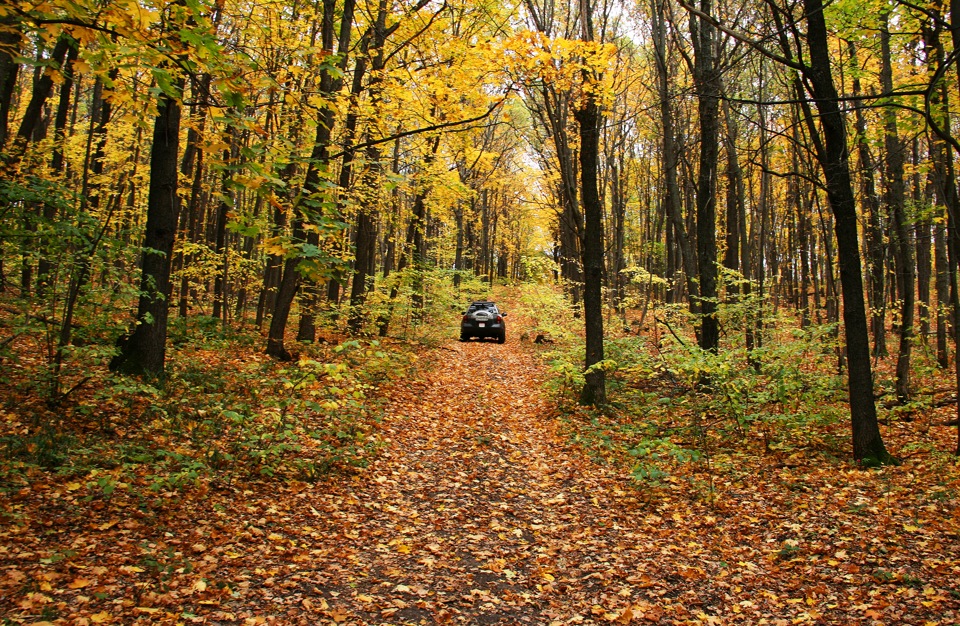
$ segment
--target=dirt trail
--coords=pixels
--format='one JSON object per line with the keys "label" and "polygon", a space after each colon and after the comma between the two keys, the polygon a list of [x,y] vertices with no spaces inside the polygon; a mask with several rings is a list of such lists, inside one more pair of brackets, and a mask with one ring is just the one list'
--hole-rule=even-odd
{"label": "dirt trail", "polygon": [[[218,614],[230,619],[261,618],[280,623],[373,624],[710,624],[869,623],[885,614],[894,624],[958,623],[960,602],[949,595],[950,577],[929,586],[883,587],[871,573],[889,567],[884,556],[897,545],[899,523],[880,510],[852,523],[835,519],[827,499],[876,496],[864,491],[847,492],[842,474],[820,494],[793,480],[789,469],[774,466],[718,486],[724,501],[704,504],[681,481],[655,498],[628,485],[624,470],[595,464],[560,434],[542,387],[543,364],[513,336],[505,343],[452,343],[437,349],[417,379],[394,386],[383,429],[390,445],[370,468],[353,479],[310,487],[290,497],[258,505],[254,494],[244,505],[248,512],[261,505],[267,512],[237,541],[249,555],[252,545],[262,546],[248,584],[237,586],[236,563],[228,573],[233,596],[221,603]],[[949,555],[951,539],[931,535],[930,551]],[[783,547],[798,536],[804,543],[800,556]],[[770,488],[779,481],[794,488]]]}
{"label": "dirt trail", "polygon": [[449,344],[422,379],[398,386],[384,425],[390,445],[379,460],[346,488],[328,496],[312,489],[297,496],[314,514],[316,531],[310,534],[310,559],[284,578],[288,590],[295,580],[299,591],[285,600],[301,601],[290,608],[318,611],[336,623],[370,624],[445,623],[496,624],[597,623],[646,615],[656,621],[660,611],[649,597],[680,594],[676,585],[658,584],[645,572],[657,570],[654,553],[641,554],[638,547],[651,541],[651,531],[635,513],[631,495],[556,435],[541,385],[541,372],[534,357],[513,339],[503,346],[490,342]]}

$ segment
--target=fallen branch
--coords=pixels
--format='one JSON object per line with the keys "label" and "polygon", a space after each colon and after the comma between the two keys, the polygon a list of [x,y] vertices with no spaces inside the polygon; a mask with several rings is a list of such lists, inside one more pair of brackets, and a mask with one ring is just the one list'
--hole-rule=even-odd
{"label": "fallen branch", "polygon": [[668,322],[659,318],[654,316],[655,321],[664,325],[670,332],[674,337],[684,348],[689,348],[686,344],[676,333]]}

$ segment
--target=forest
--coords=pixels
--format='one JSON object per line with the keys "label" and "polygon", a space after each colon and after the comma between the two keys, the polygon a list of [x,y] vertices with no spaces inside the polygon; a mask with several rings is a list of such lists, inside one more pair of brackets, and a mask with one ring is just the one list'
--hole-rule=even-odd
{"label": "forest", "polygon": [[[4,609],[18,623],[131,623],[152,618],[204,620],[217,604],[224,624],[261,615],[221,607],[238,583],[189,578],[210,547],[209,537],[180,552],[157,539],[123,570],[126,582],[95,588],[94,576],[62,573],[86,553],[38,530],[61,521],[82,539],[82,517],[93,514],[102,533],[134,532],[125,509],[179,514],[220,488],[220,500],[315,484],[343,490],[390,456],[397,406],[418,412],[405,381],[449,381],[444,419],[454,420],[471,390],[449,373],[471,358],[496,371],[498,353],[514,386],[541,389],[547,401],[533,400],[561,449],[617,471],[638,495],[626,507],[678,499],[709,513],[764,466],[802,472],[811,486],[841,473],[868,492],[883,482],[888,504],[914,512],[891,540],[913,565],[863,577],[929,603],[896,612],[848,597],[835,621],[863,617],[920,624],[959,609],[945,577],[960,566],[940,553],[956,549],[956,530],[920,538],[957,518],[960,442],[960,198],[955,170],[960,151],[959,4],[900,0],[635,0],[377,0],[7,0],[0,8],[0,482]],[[454,343],[460,313],[476,299],[496,299],[511,312],[507,347]],[[705,624],[731,606],[749,609],[736,594],[731,604],[701,600],[706,616],[685,617],[664,605],[583,600],[588,620],[629,622],[646,614]],[[342,586],[316,608],[334,623],[374,621],[365,590],[354,607],[334,607]],[[420,594],[420,601],[380,610],[380,620],[408,611],[406,623],[452,620]],[[849,551],[835,546],[809,553],[792,539],[776,544],[776,564]],[[478,419],[458,435],[487,446],[513,438]],[[174,582],[215,597],[186,610],[170,597]],[[516,405],[490,390],[502,379],[487,370],[482,394],[500,412]],[[838,515],[875,511],[860,491]],[[17,537],[32,536],[35,547],[15,555]],[[536,566],[538,585],[560,578]],[[763,616],[789,614],[766,605]]]}

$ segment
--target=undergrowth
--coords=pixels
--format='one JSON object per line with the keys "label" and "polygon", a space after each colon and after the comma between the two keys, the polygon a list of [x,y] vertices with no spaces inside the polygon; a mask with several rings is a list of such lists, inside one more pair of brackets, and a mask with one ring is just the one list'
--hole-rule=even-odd
{"label": "undergrowth", "polygon": [[[594,409],[576,405],[583,378],[582,321],[560,313],[572,307],[558,289],[528,285],[522,302],[539,328],[547,329],[554,342],[537,348],[553,374],[548,383],[558,401],[560,418],[569,437],[599,463],[615,463],[625,469],[636,487],[659,488],[677,481],[709,498],[715,476],[734,477],[744,464],[735,461],[739,456],[766,457],[773,463],[800,457],[832,465],[848,458],[848,408],[845,377],[838,369],[838,345],[835,324],[801,324],[798,319],[755,297],[719,304],[719,315],[724,335],[718,353],[704,352],[697,345],[693,318],[684,308],[659,304],[645,313],[646,323],[606,324],[605,361],[609,405]],[[883,412],[885,417],[895,420],[901,408]],[[748,329],[752,336],[751,348],[747,348]]]}
{"label": "undergrowth", "polygon": [[369,464],[382,446],[377,430],[382,400],[375,391],[380,385],[415,371],[419,347],[446,340],[457,314],[453,296],[429,298],[417,325],[395,328],[404,340],[363,335],[352,337],[343,333],[348,310],[320,317],[320,341],[296,346],[298,360],[284,364],[268,358],[262,352],[263,337],[255,329],[223,325],[221,321],[205,316],[171,319],[165,380],[153,383],[109,373],[106,364],[112,351],[104,348],[73,351],[69,371],[84,372],[75,392],[53,404],[46,392],[47,362],[31,357],[31,343],[42,340],[42,334],[27,331],[1,357],[9,364],[0,383],[5,397],[0,424],[0,489],[9,490],[51,476],[60,476],[100,497],[110,497],[115,489],[139,489],[150,493],[186,489],[209,483],[229,484],[248,479],[316,481],[332,473],[352,472]]}

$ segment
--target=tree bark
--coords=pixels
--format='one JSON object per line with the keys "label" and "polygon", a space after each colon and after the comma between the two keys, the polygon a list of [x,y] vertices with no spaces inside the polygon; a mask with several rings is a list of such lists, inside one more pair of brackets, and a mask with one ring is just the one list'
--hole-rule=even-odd
{"label": "tree bark", "polygon": [[[679,166],[672,105],[673,101],[670,91],[671,75],[668,60],[666,38],[665,9],[660,0],[651,0],[651,11],[653,18],[653,33],[655,57],[656,61],[659,108],[662,137],[661,146],[663,165],[664,188],[663,205],[667,218],[672,226],[670,232],[678,245],[680,258],[692,313],[699,312],[699,290],[697,284],[697,265],[696,256],[684,221],[678,174]],[[673,282],[675,278],[673,272],[667,271],[667,278]],[[668,246],[668,254],[674,255],[674,246]],[[671,285],[671,292],[677,292],[676,288]]]}
{"label": "tree bark", "polygon": [[845,126],[832,76],[826,24],[821,0],[803,0],[808,23],[807,40],[811,62],[804,69],[820,119],[823,136],[823,148],[818,155],[826,183],[828,196],[835,221],[844,309],[843,313],[846,341],[853,452],[856,461],[863,464],[889,463],[895,461],[885,448],[879,429],[875,405],[858,238],[856,208],[849,168]]}
{"label": "tree bark", "polygon": [[[60,90],[57,108],[54,118],[54,142],[50,165],[51,174],[55,177],[61,177],[65,170],[64,145],[66,137],[66,129],[71,102],[71,93],[73,89],[74,79],[73,65],[78,55],[78,47],[76,42],[71,40],[72,44],[69,48],[63,67],[63,81],[60,85]],[[37,270],[37,283],[36,294],[42,299],[50,283],[53,267],[49,236],[41,239],[41,252]],[[43,208],[43,218],[48,233],[57,218],[57,208],[55,204],[45,201]]]}
{"label": "tree bark", "polygon": [[[914,332],[915,286],[916,278],[912,239],[907,221],[905,202],[904,146],[898,135],[896,110],[889,107],[883,110],[885,137],[886,161],[886,204],[892,215],[897,282],[900,299],[899,347],[896,368],[896,394],[899,402],[904,403],[910,400],[910,370],[911,352]],[[885,13],[880,28],[881,48],[881,86],[885,94],[893,94],[890,35],[887,25],[888,17]]]}
{"label": "tree bark", "polygon": [[49,59],[46,63],[47,69],[42,70],[39,76],[34,82],[31,98],[25,110],[13,144],[7,152],[0,177],[10,179],[23,157],[28,145],[33,139],[36,131],[41,122],[44,105],[49,97],[54,85],[53,72],[61,70],[69,50],[77,45],[76,41],[67,35],[63,33],[58,39]]}
{"label": "tree bark", "polygon": [[[855,116],[855,137],[860,175],[860,193],[862,209],[866,216],[866,224],[864,230],[864,241],[867,264],[868,288],[868,297],[870,305],[870,326],[873,339],[873,356],[882,358],[888,356],[886,341],[885,314],[885,271],[887,247],[884,241],[880,199],[877,193],[874,175],[874,165],[866,135],[867,127],[863,103],[858,98],[853,101]],[[860,78],[854,71],[852,84],[854,97],[861,95]],[[857,63],[856,45],[851,41],[848,46],[852,65]]]}
{"label": "tree bark", "polygon": [[22,34],[19,23],[11,16],[0,21],[3,27],[0,31],[0,152],[4,146],[8,135],[9,116],[20,66],[13,55],[7,50],[19,50],[22,44]]}
{"label": "tree bark", "polygon": [[[580,404],[598,406],[606,403],[605,373],[602,367],[595,367],[604,357],[603,316],[602,288],[604,275],[603,222],[603,206],[600,198],[598,181],[600,124],[602,120],[601,110],[595,93],[586,88],[598,78],[585,71],[581,74],[584,85],[583,104],[573,113],[579,125],[580,145],[579,159],[584,225],[582,243],[582,261],[584,273],[584,285],[583,296],[586,346],[585,353],[585,382],[580,395]],[[594,41],[590,0],[581,0],[581,15],[584,41]]]}
{"label": "tree bark", "polygon": [[[697,91],[700,134],[700,149],[696,196],[697,256],[699,280],[700,320],[699,345],[703,350],[716,353],[719,347],[719,336],[717,272],[716,195],[719,149],[719,103],[722,90],[717,54],[716,29],[708,19],[694,15],[691,19],[692,36],[695,51],[694,80]],[[712,15],[712,0],[701,0],[699,9],[704,16]]]}
{"label": "tree bark", "polygon": [[170,291],[170,273],[179,206],[177,192],[179,137],[181,114],[181,107],[178,97],[182,92],[184,80],[178,79],[173,82],[178,96],[163,93],[159,98],[154,128],[151,158],[146,230],[143,246],[141,284],[136,327],[130,337],[123,342],[120,352],[111,363],[111,370],[151,378],[161,378],[164,373],[166,338]]}
{"label": "tree bark", "polygon": [[916,249],[917,297],[918,303],[917,312],[919,316],[920,339],[924,347],[928,346],[931,327],[931,301],[932,257],[932,231],[933,227],[932,212],[927,208],[932,202],[932,190],[928,187],[925,192],[921,170],[920,139],[915,137],[912,142],[913,190],[912,200],[915,207],[923,207],[917,221],[915,245]]}

